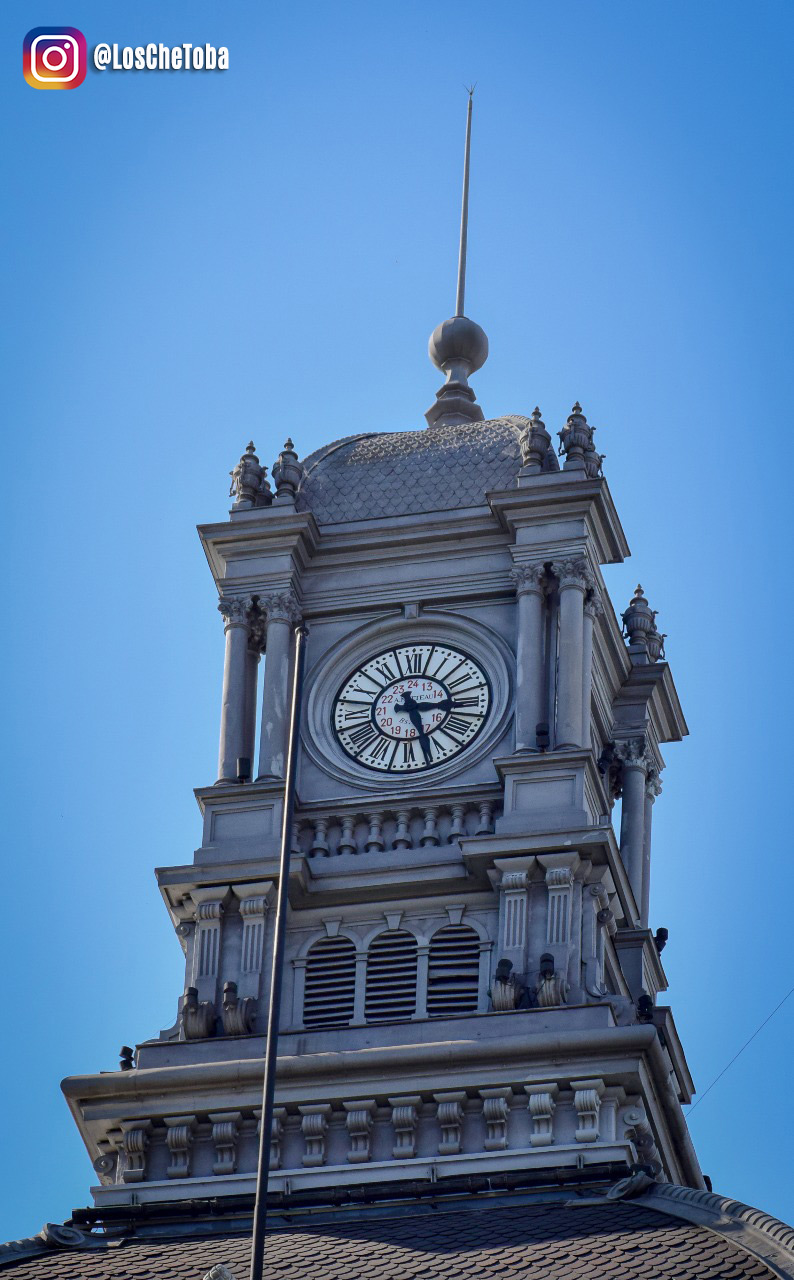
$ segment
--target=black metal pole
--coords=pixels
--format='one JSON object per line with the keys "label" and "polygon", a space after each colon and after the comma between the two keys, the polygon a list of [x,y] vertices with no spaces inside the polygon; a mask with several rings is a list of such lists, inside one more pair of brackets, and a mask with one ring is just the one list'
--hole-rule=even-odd
{"label": "black metal pole", "polygon": [[285,779],[279,879],[264,1067],[263,1095],[255,1203],[253,1224],[250,1280],[264,1280],[264,1256],[271,1139],[283,972],[283,960],[289,876],[292,842],[295,777],[298,747],[306,631],[300,623],[295,629],[292,700],[290,712],[289,741]]}

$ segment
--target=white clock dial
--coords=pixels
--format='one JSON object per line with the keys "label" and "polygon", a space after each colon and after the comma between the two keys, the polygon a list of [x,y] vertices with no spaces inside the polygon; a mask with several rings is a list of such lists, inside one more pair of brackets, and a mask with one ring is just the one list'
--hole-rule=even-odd
{"label": "white clock dial", "polygon": [[362,766],[392,774],[409,773],[429,769],[453,758],[470,744],[483,726],[491,704],[491,691],[487,675],[472,658],[446,645],[429,643],[401,644],[380,652],[357,668],[340,689],[333,704],[333,727],[342,749]]}

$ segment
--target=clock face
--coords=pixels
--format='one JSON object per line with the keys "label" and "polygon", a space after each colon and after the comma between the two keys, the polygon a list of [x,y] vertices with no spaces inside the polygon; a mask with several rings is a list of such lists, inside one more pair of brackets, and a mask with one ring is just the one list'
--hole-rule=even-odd
{"label": "clock face", "polygon": [[490,681],[474,659],[442,643],[401,644],[386,650],[365,662],[347,679],[337,695],[333,707],[333,725],[338,742],[347,755],[368,768],[391,774],[412,773],[428,769],[454,758],[474,740],[484,724],[491,702]]}

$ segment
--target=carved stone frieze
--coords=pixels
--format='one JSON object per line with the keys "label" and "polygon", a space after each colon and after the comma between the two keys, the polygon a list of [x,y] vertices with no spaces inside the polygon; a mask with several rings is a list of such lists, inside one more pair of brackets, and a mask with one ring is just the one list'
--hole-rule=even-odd
{"label": "carved stone frieze", "polygon": [[434,1094],[434,1098],[437,1105],[436,1118],[440,1128],[439,1155],[455,1155],[460,1152],[462,1139],[463,1111],[466,1095],[464,1091],[453,1091]]}
{"label": "carved stone frieze", "polygon": [[[271,1131],[269,1158],[269,1169],[274,1170],[281,1168],[283,1131],[287,1113],[286,1108],[282,1106],[273,1107],[273,1117]],[[261,1108],[254,1111],[256,1122],[256,1134],[258,1140],[261,1133],[261,1121],[262,1113]]]}
{"label": "carved stone frieze", "polygon": [[152,1123],[150,1119],[121,1121],[122,1145],[124,1164],[121,1180],[125,1183],[135,1183],[144,1181],[146,1174],[146,1160],[152,1129]]}
{"label": "carved stone frieze", "polygon": [[571,1087],[574,1091],[574,1103],[578,1120],[578,1126],[575,1132],[576,1142],[595,1142],[599,1135],[599,1117],[601,1106],[601,1100],[605,1090],[604,1082],[598,1079],[571,1082]]}
{"label": "carved stone frieze", "polygon": [[524,1086],[528,1096],[528,1109],[532,1122],[532,1132],[530,1136],[531,1147],[547,1146],[553,1142],[553,1120],[559,1086],[555,1083]]}
{"label": "carved stone frieze", "polygon": [[325,1163],[326,1136],[328,1127],[328,1118],[331,1112],[331,1104],[314,1104],[299,1107],[299,1111],[302,1117],[301,1128],[305,1145],[305,1150],[301,1161],[305,1167],[319,1167]]}
{"label": "carved stone frieze", "polygon": [[208,1118],[212,1126],[212,1138],[215,1148],[216,1156],[213,1166],[213,1172],[217,1175],[233,1174],[236,1169],[236,1161],[241,1115],[240,1111],[209,1114]]}
{"label": "carved stone frieze", "polygon": [[483,1117],[486,1123],[487,1132],[484,1146],[486,1151],[502,1150],[507,1148],[507,1124],[509,1113],[509,1104],[512,1097],[512,1090],[509,1086],[503,1088],[483,1089],[478,1092],[483,1100]]}
{"label": "carved stone frieze", "polygon": [[346,1125],[350,1139],[350,1148],[347,1154],[347,1160],[351,1163],[364,1163],[370,1160],[371,1135],[374,1115],[376,1110],[376,1101],[371,1099],[343,1103],[347,1115]]}
{"label": "carved stone frieze", "polygon": [[197,1120],[193,1114],[184,1116],[165,1117],[164,1122],[167,1128],[166,1135],[166,1144],[169,1150],[170,1160],[166,1173],[169,1178],[184,1178],[189,1176],[191,1149]]}
{"label": "carved stone frieze", "polygon": [[421,1096],[411,1096],[400,1098],[390,1098],[389,1103],[392,1109],[391,1118],[395,1136],[395,1141],[392,1154],[395,1159],[411,1158],[415,1155],[416,1131],[418,1120],[418,1108],[421,1103]]}

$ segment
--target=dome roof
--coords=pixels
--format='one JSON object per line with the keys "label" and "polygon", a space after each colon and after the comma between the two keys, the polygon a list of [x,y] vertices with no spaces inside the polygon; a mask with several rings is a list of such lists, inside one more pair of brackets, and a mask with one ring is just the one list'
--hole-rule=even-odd
{"label": "dome roof", "polygon": [[[588,1196],[585,1189],[503,1201],[477,1197],[466,1206],[413,1204],[408,1214],[398,1207],[332,1211],[268,1232],[267,1275],[298,1280],[347,1280],[364,1276],[371,1280],[526,1280],[625,1280],[626,1276],[654,1280],[770,1280],[794,1276],[793,1231],[777,1221],[736,1202],[686,1188],[656,1184],[649,1193],[631,1201]],[[156,1235],[133,1235],[143,1223],[121,1227],[117,1236],[84,1235],[82,1245],[68,1238],[82,1234],[70,1228],[45,1228],[44,1236],[0,1248],[0,1269],[14,1280],[200,1280],[220,1263],[238,1280],[248,1277],[250,1236],[217,1219],[202,1230],[193,1222],[158,1226]]]}
{"label": "dome roof", "polygon": [[304,462],[304,472],[295,503],[299,510],[311,510],[320,525],[484,505],[487,492],[514,487],[522,461],[519,433],[530,424],[527,418],[513,415],[482,422],[435,426],[425,430],[391,433],[368,433],[347,437],[313,453]]}

